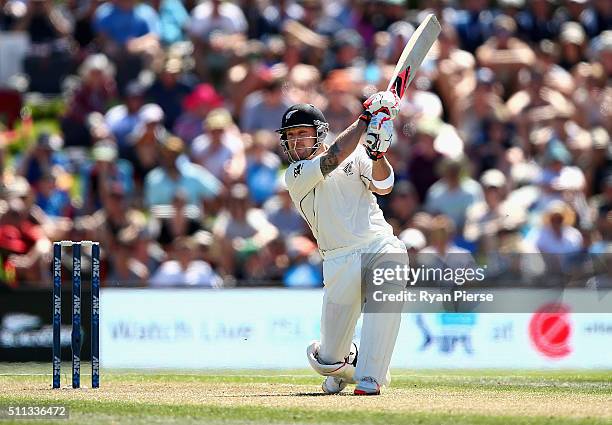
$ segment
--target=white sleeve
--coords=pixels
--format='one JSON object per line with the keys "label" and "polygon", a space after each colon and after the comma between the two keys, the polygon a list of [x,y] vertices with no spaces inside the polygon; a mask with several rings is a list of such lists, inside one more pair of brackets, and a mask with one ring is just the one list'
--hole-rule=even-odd
{"label": "white sleeve", "polygon": [[368,190],[372,181],[372,161],[367,155],[365,151],[365,147],[360,144],[357,148],[356,156],[358,168],[361,180]]}
{"label": "white sleeve", "polygon": [[317,184],[324,178],[320,168],[320,162],[321,158],[320,156],[310,160],[304,160],[291,164],[285,173],[285,182],[290,193],[295,197],[302,197],[311,190]]}

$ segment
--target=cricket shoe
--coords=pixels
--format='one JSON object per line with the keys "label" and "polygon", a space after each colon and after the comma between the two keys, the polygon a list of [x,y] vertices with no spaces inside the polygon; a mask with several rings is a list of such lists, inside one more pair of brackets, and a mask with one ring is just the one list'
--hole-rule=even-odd
{"label": "cricket shoe", "polygon": [[358,383],[354,391],[354,395],[380,395],[380,386],[374,378],[370,377],[363,377]]}
{"label": "cricket shoe", "polygon": [[333,376],[329,376],[322,382],[322,389],[324,393],[329,394],[338,394],[346,387],[348,382],[345,379]]}

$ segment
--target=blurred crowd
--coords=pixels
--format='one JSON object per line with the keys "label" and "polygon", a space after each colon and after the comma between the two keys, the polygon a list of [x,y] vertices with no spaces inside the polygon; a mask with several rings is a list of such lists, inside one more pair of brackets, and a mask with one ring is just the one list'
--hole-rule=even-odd
{"label": "blurred crowd", "polygon": [[[391,195],[377,198],[387,218],[411,252],[467,252],[484,259],[504,253],[554,254],[605,253],[612,252],[612,85],[612,2],[608,0],[333,0],[203,0],[109,0],[0,0],[0,286],[50,286],[51,242],[59,239],[100,241],[104,286],[243,286],[254,285],[321,286],[321,260],[309,229],[293,207],[281,177],[285,164],[275,131],[287,106],[301,101],[318,105],[330,123],[329,142],[359,115],[363,98],[385,87],[405,44],[428,12],[437,14],[443,31],[404,97],[392,147],[387,157],[395,169],[396,185]],[[51,101],[61,105],[42,122],[36,111]]]}

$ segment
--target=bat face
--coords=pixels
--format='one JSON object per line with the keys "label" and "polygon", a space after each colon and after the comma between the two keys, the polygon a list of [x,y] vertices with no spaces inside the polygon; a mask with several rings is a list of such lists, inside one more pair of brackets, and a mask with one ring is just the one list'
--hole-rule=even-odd
{"label": "bat face", "polygon": [[419,26],[411,37],[404,49],[397,63],[392,77],[389,83],[387,90],[393,91],[401,98],[404,94],[407,87],[414,77],[424,59],[437,38],[441,30],[440,24],[434,14],[430,14]]}

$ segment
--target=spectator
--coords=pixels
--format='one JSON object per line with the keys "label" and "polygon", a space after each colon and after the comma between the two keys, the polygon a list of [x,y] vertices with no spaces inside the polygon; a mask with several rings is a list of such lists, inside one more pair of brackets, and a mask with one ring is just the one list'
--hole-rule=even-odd
{"label": "spectator", "polygon": [[458,107],[461,100],[469,96],[474,88],[474,72],[476,64],[476,60],[472,54],[459,48],[459,43],[457,34],[453,26],[446,24],[442,24],[442,30],[438,38],[439,53],[437,59],[437,67],[438,75],[435,79],[434,85],[446,109],[451,124],[459,126],[459,112]]}
{"label": "spectator", "polygon": [[83,5],[78,2],[72,3],[72,9],[74,20],[74,39],[82,50],[85,55],[87,50],[91,48],[91,44],[95,41],[96,36],[93,22],[96,11],[100,5],[104,4],[104,0],[92,0]]}
{"label": "spectator", "polygon": [[[17,74],[19,66],[0,66],[1,110],[7,113],[7,129],[0,128],[0,225],[24,203],[20,224],[0,235],[0,278],[17,285],[48,273],[48,240],[97,239],[106,247],[102,268],[116,284],[142,285],[173,252],[176,238],[197,236],[198,256],[234,285],[281,285],[281,279],[314,282],[318,260],[304,239],[309,229],[276,181],[282,165],[277,137],[272,133],[289,103],[311,103],[324,110],[333,134],[347,126],[360,110],[359,95],[384,86],[402,49],[419,22],[432,11],[442,23],[442,33],[404,97],[402,111],[394,123],[397,139],[385,156],[395,169],[396,183],[393,193],[378,200],[397,236],[412,228],[439,248],[458,246],[475,251],[502,277],[532,282],[541,275],[543,254],[538,254],[537,239],[542,236],[546,247],[576,244],[574,253],[551,256],[566,260],[546,264],[550,271],[563,270],[580,254],[609,252],[612,107],[612,32],[608,30],[612,8],[610,0],[506,0],[352,1],[290,0],[279,2],[204,0],[197,6],[195,0],[115,0],[103,1],[0,0],[0,31],[22,30],[23,34],[10,37],[9,57],[22,64],[30,83]],[[561,201],[574,213],[573,226],[551,227],[548,210]],[[37,246],[20,232],[31,226],[42,235],[39,248],[24,251],[17,239]],[[465,171],[437,175],[437,170],[463,153]],[[433,229],[445,227],[428,212],[456,221],[456,231],[444,230],[444,245]],[[64,91],[63,99],[33,97],[32,91],[55,94]],[[225,190],[237,184],[247,186],[229,197]],[[66,77],[80,63],[77,80]],[[422,247],[422,238],[416,238],[412,251]],[[22,42],[31,34],[32,49]],[[49,135],[61,127],[62,137]]]}
{"label": "spectator", "polygon": [[64,141],[59,136],[46,133],[40,133],[35,144],[29,151],[24,154],[19,166],[19,174],[25,177],[31,185],[36,186],[43,175],[55,171],[66,170],[67,162],[60,151]]}
{"label": "spectator", "polygon": [[150,100],[161,107],[164,112],[164,124],[166,128],[171,129],[183,111],[183,102],[186,96],[193,91],[195,84],[192,77],[184,73],[182,60],[177,58],[171,58],[166,61],[162,70],[158,75],[156,79],[147,91],[147,95]]}
{"label": "spectator", "polygon": [[385,215],[391,217],[388,221],[392,226],[394,230],[394,234],[399,235],[403,229],[409,227],[420,204],[415,188],[410,182],[404,181],[398,181],[395,185],[393,190],[390,195],[390,199],[385,210]]}
{"label": "spectator", "polygon": [[584,26],[589,37],[595,37],[612,27],[612,5],[607,0],[594,0],[591,8],[585,11],[580,17],[581,18],[580,23]]}
{"label": "spectator", "polygon": [[503,104],[501,97],[503,90],[501,84],[496,83],[495,74],[490,68],[479,68],[476,73],[476,85],[472,93],[457,102],[457,113],[459,124],[459,130],[465,139],[467,145],[480,144],[485,142],[485,123],[491,116],[493,111],[500,109]]}
{"label": "spectator", "polygon": [[252,133],[261,129],[274,131],[278,127],[281,117],[290,105],[289,101],[284,94],[283,89],[283,81],[280,79],[273,79],[266,84],[263,90],[251,94],[246,98],[244,108],[242,112],[241,127],[242,131]]}
{"label": "spectator", "polygon": [[213,227],[213,234],[220,243],[222,251],[223,268],[232,275],[239,271],[240,263],[249,252],[256,251],[264,247],[277,236],[278,230],[268,222],[263,211],[252,207],[248,199],[248,188],[242,184],[236,184],[231,187],[226,208],[218,216]]}
{"label": "spectator", "polygon": [[525,3],[530,7],[517,14],[516,19],[518,27],[518,33],[532,42],[539,42],[545,39],[555,39],[559,32],[560,22],[553,17],[553,5],[551,0],[534,0]]}
{"label": "spectator", "polygon": [[190,16],[180,0],[149,0],[150,4],[157,13],[159,17],[159,22],[160,40],[163,46],[169,46],[180,41],[184,41],[185,37],[184,32]]}
{"label": "spectator", "polygon": [[84,216],[86,227],[90,227],[94,229],[95,234],[92,240],[98,240],[106,246],[113,246],[119,233],[124,229],[130,226],[134,227],[140,231],[144,229],[146,224],[146,219],[143,213],[137,209],[131,207],[127,201],[124,188],[119,184],[115,183],[110,186],[103,201],[102,207],[90,216]]}
{"label": "spectator", "polygon": [[130,162],[133,166],[137,185],[142,186],[146,174],[155,168],[159,164],[158,153],[158,143],[165,137],[167,132],[162,125],[164,114],[161,108],[155,104],[147,104],[142,106],[138,113],[138,124],[128,136],[128,143],[123,150],[122,156]]}
{"label": "spectator", "polygon": [[185,148],[182,140],[174,136],[169,136],[161,139],[160,154],[160,166],[149,172],[146,177],[144,191],[146,205],[151,206],[161,204],[170,204],[175,193],[182,189],[188,194],[188,204],[200,206],[203,200],[216,196],[220,193],[221,183],[210,173],[200,166],[189,162],[185,157],[181,157]]}
{"label": "spectator", "polygon": [[579,230],[574,227],[575,221],[575,214],[564,201],[554,201],[549,203],[542,218],[542,225],[533,231],[528,237],[532,239],[538,250],[544,254],[560,254],[565,255],[579,253],[583,248],[583,239]]}
{"label": "spectator", "polygon": [[191,286],[220,288],[223,284],[221,279],[208,263],[195,259],[195,242],[190,237],[179,237],[173,242],[172,259],[165,261],[151,278],[150,283],[152,287],[185,286],[183,285]]}
{"label": "spectator", "polygon": [[464,230],[464,236],[467,241],[477,241],[482,237],[497,231],[497,222],[501,219],[500,212],[500,208],[505,198],[506,192],[506,179],[504,175],[501,171],[494,169],[490,169],[482,175],[480,182],[484,190],[484,201],[469,206],[466,212],[466,222]]}
{"label": "spectator", "polygon": [[417,192],[420,202],[424,202],[427,192],[432,185],[438,180],[438,176],[435,171],[442,157],[434,148],[434,141],[441,129],[443,122],[437,118],[427,118],[423,117],[417,121],[416,136],[416,143],[408,167],[410,174],[410,180]]}
{"label": "spectator", "polygon": [[83,200],[85,211],[91,213],[101,208],[112,186],[116,184],[120,186],[125,194],[129,196],[133,187],[133,174],[131,165],[123,160],[117,160],[118,152],[117,148],[114,142],[110,140],[104,140],[97,143],[92,150],[92,155],[93,163],[88,168],[86,165],[84,173],[86,179],[83,184]]}
{"label": "spectator", "polygon": [[234,124],[230,113],[226,109],[220,108],[214,110],[209,113],[206,119],[205,126],[207,133],[201,135],[194,139],[191,149],[191,157],[194,162],[204,167],[218,179],[226,182],[241,175],[241,170],[232,172],[233,165],[238,161],[244,162],[243,142],[240,137],[240,133]]}
{"label": "spectator", "polygon": [[60,83],[68,74],[74,65],[71,52],[71,39],[72,27],[70,21],[60,9],[52,0],[32,0],[27,2],[27,10],[24,16],[15,24],[14,31],[25,31],[28,35],[31,43],[29,51],[23,63],[24,69],[30,80],[29,90],[38,92],[55,94],[61,91]]}
{"label": "spectator", "polygon": [[433,214],[444,214],[453,221],[455,228],[462,232],[465,221],[466,209],[473,204],[482,201],[483,197],[482,190],[479,184],[466,175],[465,162],[465,157],[459,158],[446,158],[440,163],[439,168],[441,179],[430,187],[427,193],[425,204],[426,210]]}
{"label": "spectator", "polygon": [[561,27],[560,39],[561,45],[561,51],[560,66],[567,70],[569,70],[579,62],[584,60],[584,49],[586,40],[586,36],[582,27],[577,22],[566,22]]}
{"label": "spectator", "polygon": [[35,45],[47,45],[51,49],[58,47],[54,45],[63,39],[65,42],[70,35],[72,30],[70,23],[54,4],[52,0],[32,0],[27,3],[27,12],[17,23],[13,30],[20,31],[26,31],[29,35],[31,43]]}
{"label": "spectator", "polygon": [[473,53],[481,45],[488,39],[492,31],[493,14],[487,8],[489,0],[466,0],[464,3],[465,9],[457,12],[454,23],[461,42],[461,48]]}
{"label": "spectator", "polygon": [[203,123],[210,111],[223,105],[223,99],[210,84],[200,84],[183,100],[183,108],[184,112],[178,118],[173,128],[174,133],[190,145],[195,138],[202,133],[202,129]]}
{"label": "spectator", "polygon": [[360,35],[357,31],[350,29],[343,29],[334,34],[331,49],[329,51],[326,59],[322,66],[324,75],[327,75],[330,71],[334,70],[350,68],[359,68],[363,70],[366,67],[362,53],[364,48],[364,42]]}
{"label": "spectator", "polygon": [[59,188],[56,183],[56,178],[54,174],[50,172],[42,175],[37,186],[35,203],[39,206],[46,215],[50,217],[67,217],[72,215],[72,208],[70,197],[68,192]]}
{"label": "spectator", "polygon": [[268,200],[263,206],[268,222],[277,228],[281,235],[286,238],[296,235],[305,235],[307,231],[305,223],[303,219],[294,207],[285,183],[283,179],[279,179],[276,188],[276,195]]}
{"label": "spectator", "polygon": [[294,236],[288,240],[288,254],[291,260],[291,265],[284,274],[283,279],[285,286],[290,287],[317,287],[322,286],[323,280],[322,271],[320,263],[320,257],[317,262],[312,260],[313,255],[316,251],[316,245],[309,239],[303,236]]}
{"label": "spectator", "polygon": [[158,228],[157,242],[161,245],[164,250],[167,250],[175,239],[184,236],[192,236],[197,232],[201,230],[201,216],[198,209],[191,207],[187,204],[188,197],[184,190],[178,190],[174,195],[171,205],[160,205],[152,210],[155,220],[154,226]]}
{"label": "spectator", "polygon": [[26,283],[30,285],[41,285],[43,281],[43,272],[46,268],[45,257],[50,251],[51,244],[40,225],[34,223],[30,220],[28,207],[22,199],[15,197],[8,200],[5,210],[0,218],[0,253],[4,253],[5,257],[1,258],[6,272],[13,273],[17,282]]}
{"label": "spectator", "polygon": [[437,215],[432,218],[428,238],[429,245],[419,252],[419,263],[432,265],[442,263],[443,265],[456,267],[462,264],[470,263],[472,258],[469,251],[459,247],[452,242],[456,231],[456,228],[451,218],[444,215]]}
{"label": "spectator", "polygon": [[100,40],[103,50],[112,56],[124,49],[131,53],[137,53],[146,49],[147,45],[156,44],[159,39],[159,17],[153,8],[136,0],[111,0],[101,5],[97,10],[94,17],[94,27]]}
{"label": "spectator", "polygon": [[128,144],[128,137],[134,130],[140,122],[139,112],[144,103],[145,88],[139,81],[132,81],[126,86],[125,99],[123,104],[116,105],[108,110],[105,115],[105,121],[117,142],[120,150],[123,152],[126,148]]}
{"label": "spectator", "polygon": [[144,286],[149,278],[150,275],[147,266],[137,259],[133,254],[136,248],[139,235],[137,229],[132,226],[128,226],[119,232],[115,243],[112,247],[113,255],[110,256],[110,260],[109,271],[106,280],[110,285],[124,286]]}
{"label": "spectator", "polygon": [[87,58],[79,69],[81,80],[71,97],[67,111],[61,123],[66,146],[80,146],[89,147],[92,143],[92,138],[86,125],[86,120],[89,114],[96,112],[104,113],[109,103],[115,96],[114,66],[104,54],[95,54]]}
{"label": "spectator", "polygon": [[236,5],[232,3],[219,0],[205,0],[192,11],[189,26],[189,32],[193,38],[199,41],[208,41],[213,31],[219,31],[224,34],[244,34],[247,30],[247,23],[244,15],[241,9]]}
{"label": "spectator", "polygon": [[524,67],[529,67],[533,65],[535,61],[535,55],[533,51],[527,44],[515,37],[516,25],[513,19],[504,15],[500,15],[494,19],[494,36],[490,38],[481,46],[476,51],[476,56],[480,65],[492,69],[496,74],[497,79],[501,81],[504,86],[508,87],[517,83],[514,79],[518,70]]}
{"label": "spectator", "polygon": [[281,164],[281,160],[273,151],[278,141],[277,135],[266,130],[259,130],[252,138],[252,142],[246,157],[245,182],[248,185],[251,201],[257,205],[261,205],[269,199],[277,189],[277,179]]}
{"label": "spectator", "polygon": [[96,11],[94,18],[94,28],[97,34],[98,42],[104,53],[113,59],[118,68],[117,73],[117,81],[120,91],[124,89],[127,82],[134,80],[146,63],[159,54],[159,47],[160,28],[159,17],[153,8],[136,0],[110,0],[100,6]]}
{"label": "spectator", "polygon": [[351,124],[358,112],[362,107],[358,99],[352,93],[353,83],[350,71],[346,70],[334,70],[329,73],[324,85],[327,104],[322,110],[329,124],[331,134],[337,135]]}

